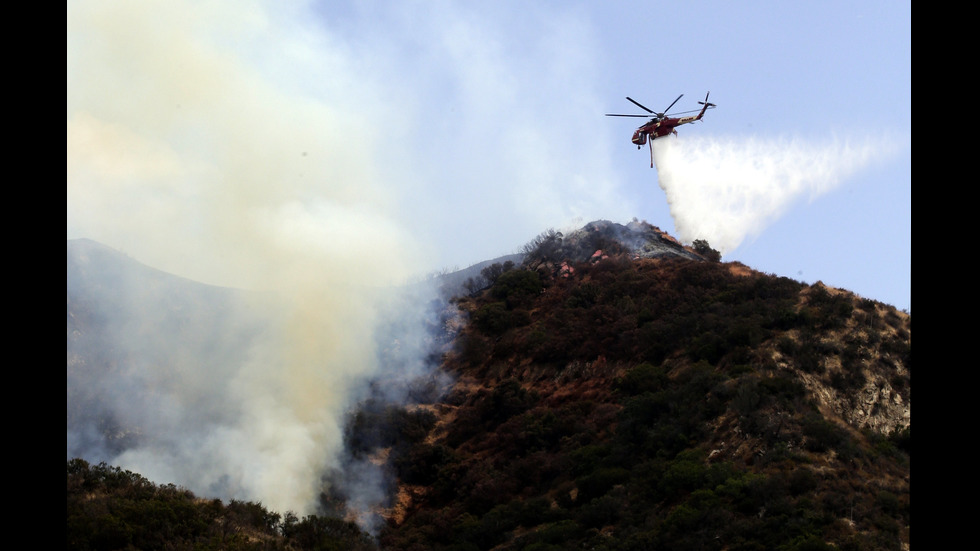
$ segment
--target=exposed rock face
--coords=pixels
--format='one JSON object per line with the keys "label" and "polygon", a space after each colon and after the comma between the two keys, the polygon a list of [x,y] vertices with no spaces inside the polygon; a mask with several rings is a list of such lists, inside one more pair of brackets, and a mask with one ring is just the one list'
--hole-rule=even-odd
{"label": "exposed rock face", "polygon": [[[856,428],[887,434],[910,426],[910,351],[900,343],[908,342],[910,331],[910,316],[872,301],[855,299],[859,305],[841,328],[833,332],[819,344],[829,350],[840,351],[838,355],[828,355],[822,365],[822,377],[800,372],[800,378],[825,410]],[[839,294],[844,292],[824,287],[818,284],[815,288]]]}

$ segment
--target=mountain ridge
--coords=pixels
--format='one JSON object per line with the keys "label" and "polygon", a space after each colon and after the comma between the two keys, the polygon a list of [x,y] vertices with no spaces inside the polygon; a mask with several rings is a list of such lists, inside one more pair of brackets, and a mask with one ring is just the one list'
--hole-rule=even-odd
{"label": "mountain ridge", "polygon": [[[910,314],[845,291],[761,273],[739,263],[721,263],[683,246],[650,224],[597,221],[563,235],[550,229],[528,244],[519,256],[476,265],[442,288],[459,290],[438,315],[443,332],[429,359],[440,368],[417,379],[407,401],[392,401],[380,378],[350,417],[345,429],[346,469],[370,463],[387,478],[390,492],[370,510],[351,511],[343,473],[328,474],[322,501],[324,514],[347,514],[349,520],[375,516],[376,542],[383,549],[547,549],[586,545],[597,549],[692,548],[820,548],[891,549],[896,541],[908,547],[910,389]],[[69,260],[69,422],[82,382],[72,380],[72,272]]]}
{"label": "mountain ridge", "polygon": [[[536,268],[512,278],[525,283],[535,272],[545,284],[539,292],[499,276],[493,286],[456,302],[471,320],[443,365],[458,381],[445,400],[452,413],[433,421],[439,437],[410,447],[398,473],[403,483],[386,544],[400,550],[427,524],[446,522],[456,530],[453,539],[427,538],[434,548],[462,539],[482,549],[514,549],[561,542],[607,548],[685,547],[742,539],[784,546],[803,534],[776,536],[781,529],[749,520],[734,503],[721,509],[743,520],[693,529],[701,535],[685,537],[666,521],[695,503],[677,494],[653,492],[667,502],[646,501],[636,496],[651,491],[638,471],[653,469],[668,477],[673,468],[726,469],[732,482],[755,475],[779,487],[795,478],[828,501],[817,508],[832,516],[836,506],[829,504],[856,494],[878,499],[908,500],[908,456],[882,456],[868,448],[908,450],[909,417],[910,317],[887,306],[818,284],[812,286],[756,272],[742,265],[669,258],[635,258],[628,250],[561,268],[564,262],[530,262]],[[860,525],[833,521],[796,543],[892,548]],[[422,458],[439,458],[436,466],[420,474],[412,466]],[[619,510],[649,510],[658,524]],[[509,526],[508,536],[491,535],[490,526]],[[774,505],[757,502],[759,519]],[[547,531],[565,521],[563,536]],[[867,495],[856,489],[856,484],[870,484]],[[580,463],[595,452],[594,463]],[[698,491],[715,492],[711,484]]]}

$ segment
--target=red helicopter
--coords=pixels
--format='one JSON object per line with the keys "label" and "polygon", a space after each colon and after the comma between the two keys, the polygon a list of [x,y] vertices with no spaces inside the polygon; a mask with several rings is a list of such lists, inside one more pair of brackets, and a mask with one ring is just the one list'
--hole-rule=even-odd
{"label": "red helicopter", "polygon": [[651,110],[629,97],[625,98],[648,113],[648,115],[638,114],[606,114],[606,116],[631,117],[651,117],[649,121],[638,128],[632,136],[632,142],[639,148],[650,140],[651,158],[651,168],[653,165],[652,140],[672,134],[677,135],[676,126],[701,120],[707,109],[717,107],[712,103],[708,103],[709,91],[704,101],[698,103],[703,106],[700,110],[683,112],[678,114],[692,113],[696,112],[699,114],[685,117],[675,117],[667,116],[666,112],[677,103],[683,94],[673,101],[664,112],[655,112]]}

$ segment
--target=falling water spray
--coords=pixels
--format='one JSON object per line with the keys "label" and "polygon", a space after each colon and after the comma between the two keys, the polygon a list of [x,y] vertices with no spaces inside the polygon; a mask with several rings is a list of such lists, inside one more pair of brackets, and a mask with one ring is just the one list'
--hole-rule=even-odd
{"label": "falling water spray", "polygon": [[664,191],[679,238],[687,244],[702,238],[723,254],[734,250],[746,239],[757,236],[802,198],[811,200],[836,188],[845,178],[895,150],[894,144],[881,139],[808,141],[801,139],[772,140],[753,137],[724,137],[686,136],[661,138],[653,142],[653,153],[660,187]]}

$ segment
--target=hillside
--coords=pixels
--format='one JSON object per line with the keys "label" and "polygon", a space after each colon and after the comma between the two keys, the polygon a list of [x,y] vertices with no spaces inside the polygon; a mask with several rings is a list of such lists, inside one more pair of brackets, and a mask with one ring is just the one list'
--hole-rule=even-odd
{"label": "hillside", "polygon": [[[389,477],[389,495],[375,512],[383,518],[375,542],[381,549],[908,549],[910,517],[910,315],[847,292],[757,272],[741,264],[709,261],[711,249],[688,250],[652,226],[636,222],[627,226],[597,222],[567,236],[548,231],[526,246],[521,262],[490,264],[450,284],[454,299],[441,307],[441,334],[430,357],[440,369],[412,382],[409,403],[392,400],[384,379],[350,416],[345,439],[348,459],[373,462]],[[270,513],[266,548],[315,548],[282,539],[296,523]],[[328,483],[322,497],[323,513],[343,513],[348,496]],[[333,525],[346,539],[367,545],[350,523]],[[72,466],[69,462],[69,522],[72,526]]]}
{"label": "hillside", "polygon": [[754,272],[743,265],[695,261],[680,257],[638,258],[629,249],[605,254],[575,263],[530,257],[525,263],[538,269],[505,271],[485,292],[456,301],[470,319],[443,365],[457,380],[447,398],[433,408],[432,430],[393,459],[400,482],[398,504],[381,542],[387,547],[401,549],[652,549],[821,549],[829,544],[848,549],[893,549],[909,539],[910,315],[842,291]]}

